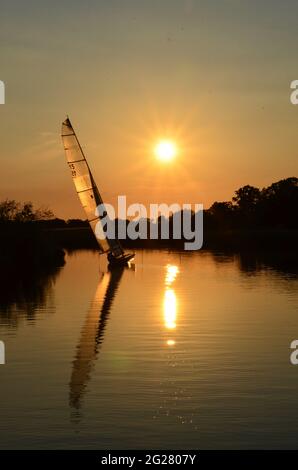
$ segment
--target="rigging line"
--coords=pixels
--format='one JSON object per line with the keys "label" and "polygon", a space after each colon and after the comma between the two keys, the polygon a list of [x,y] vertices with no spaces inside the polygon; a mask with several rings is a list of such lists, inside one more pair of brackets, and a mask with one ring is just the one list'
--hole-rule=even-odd
{"label": "rigging line", "polygon": [[[85,158],[73,161],[68,161],[68,163],[75,163],[85,161],[87,160],[83,159]],[[69,148],[68,148],[65,150],[69,150]]]}
{"label": "rigging line", "polygon": [[89,223],[94,221],[97,220],[101,220],[100,217],[97,217],[89,220],[88,218],[88,221]]}
{"label": "rigging line", "polygon": [[78,191],[77,190],[77,194],[88,191],[93,190],[93,187],[91,187],[86,189]]}

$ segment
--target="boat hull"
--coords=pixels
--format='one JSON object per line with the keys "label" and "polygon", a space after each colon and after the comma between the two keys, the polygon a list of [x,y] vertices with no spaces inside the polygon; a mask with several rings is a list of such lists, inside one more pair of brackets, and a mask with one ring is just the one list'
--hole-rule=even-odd
{"label": "boat hull", "polygon": [[130,261],[135,257],[135,254],[133,253],[129,253],[122,256],[123,257],[116,258],[109,260],[109,265],[108,263],[109,268],[114,268],[123,266],[127,266]]}

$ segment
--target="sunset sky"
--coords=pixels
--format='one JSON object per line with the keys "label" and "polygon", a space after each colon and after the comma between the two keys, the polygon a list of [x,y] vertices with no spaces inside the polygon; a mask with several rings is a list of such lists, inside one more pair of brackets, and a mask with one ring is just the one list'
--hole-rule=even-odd
{"label": "sunset sky", "polygon": [[[298,2],[291,0],[277,1],[241,0],[65,0],[2,0],[0,8],[0,79],[6,84],[6,104],[0,106],[0,154],[1,160],[0,199],[32,200],[36,206],[47,205],[60,217],[85,217],[77,199],[66,162],[60,136],[61,123],[68,114],[76,130],[104,199],[114,204],[117,194],[126,194],[130,202],[204,203],[207,208],[213,201],[231,199],[234,190],[246,184],[262,187],[289,176],[298,176],[298,107],[290,103],[290,82],[298,78]],[[156,143],[165,137],[176,142],[178,152],[174,162],[158,162],[153,154]]]}

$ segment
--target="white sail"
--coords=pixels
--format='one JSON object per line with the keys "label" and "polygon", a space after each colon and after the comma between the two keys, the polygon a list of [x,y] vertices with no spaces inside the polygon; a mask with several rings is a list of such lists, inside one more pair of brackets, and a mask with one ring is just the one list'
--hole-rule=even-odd
{"label": "white sail", "polygon": [[101,251],[106,252],[111,251],[115,257],[123,256],[123,250],[118,240],[111,240],[105,237],[101,224],[97,225],[101,218],[95,214],[97,214],[96,210],[97,206],[103,204],[103,202],[96,185],[85,157],[79,142],[71,124],[68,118],[62,123],[62,138],[67,160],[76,190],[87,217],[89,223],[94,234],[96,229],[96,237]]}

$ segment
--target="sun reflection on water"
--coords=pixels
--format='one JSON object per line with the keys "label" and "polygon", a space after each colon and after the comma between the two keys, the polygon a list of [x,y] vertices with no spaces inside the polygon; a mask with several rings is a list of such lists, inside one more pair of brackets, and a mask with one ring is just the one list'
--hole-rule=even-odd
{"label": "sun reflection on water", "polygon": [[170,286],[175,280],[179,272],[179,268],[177,266],[168,264],[166,267],[166,277],[165,282],[166,286]]}
{"label": "sun reflection on water", "polygon": [[164,313],[165,325],[167,329],[175,329],[176,327],[177,305],[177,300],[176,295],[173,289],[169,288],[167,288],[164,295]]}
{"label": "sun reflection on water", "polygon": [[[164,300],[163,304],[164,322],[165,326],[167,330],[174,330],[176,327],[177,311],[178,307],[177,302],[177,297],[175,292],[172,286],[179,272],[178,267],[174,265],[168,264],[166,267],[165,285]],[[176,341],[172,339],[168,339],[166,343],[169,346],[174,346]]]}

